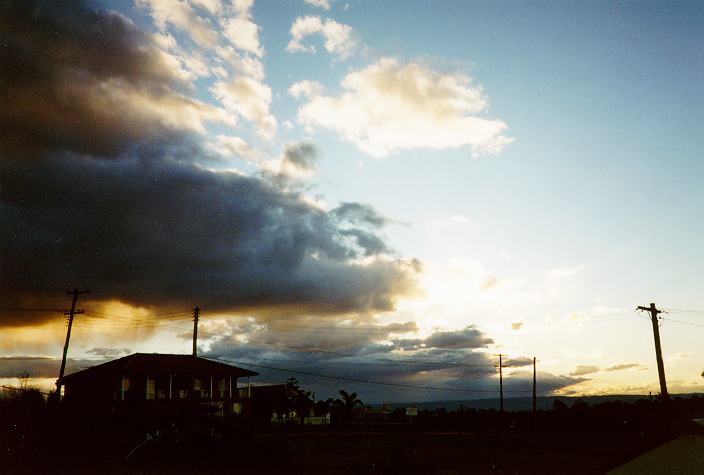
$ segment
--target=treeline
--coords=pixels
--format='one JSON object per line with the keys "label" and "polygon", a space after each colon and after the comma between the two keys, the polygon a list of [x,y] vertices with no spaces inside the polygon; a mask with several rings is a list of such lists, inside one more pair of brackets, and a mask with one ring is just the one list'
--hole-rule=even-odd
{"label": "treeline", "polygon": [[627,434],[643,436],[686,426],[695,428],[693,419],[704,417],[704,396],[697,396],[682,398],[674,398],[666,404],[657,399],[652,401],[645,398],[634,402],[612,401],[590,405],[578,399],[569,406],[560,400],[555,398],[552,410],[539,410],[534,414],[530,411],[507,412],[503,413],[494,409],[482,410],[461,407],[456,410],[450,411],[444,409],[420,410],[412,422],[402,409],[396,409],[390,417],[396,422],[405,421],[413,424],[418,428],[439,430],[443,429],[476,432],[513,432],[527,434],[535,432],[559,433],[564,432]]}

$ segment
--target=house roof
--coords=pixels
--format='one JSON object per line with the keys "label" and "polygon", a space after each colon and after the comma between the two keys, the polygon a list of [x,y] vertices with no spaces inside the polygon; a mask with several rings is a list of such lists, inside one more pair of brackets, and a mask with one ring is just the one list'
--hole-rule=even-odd
{"label": "house roof", "polygon": [[[144,353],[136,353],[70,374],[61,379],[61,384],[89,377],[95,377],[117,375],[154,374],[192,374],[194,361],[193,355]],[[238,377],[255,376],[259,373],[199,357],[196,357],[196,373],[203,374]]]}

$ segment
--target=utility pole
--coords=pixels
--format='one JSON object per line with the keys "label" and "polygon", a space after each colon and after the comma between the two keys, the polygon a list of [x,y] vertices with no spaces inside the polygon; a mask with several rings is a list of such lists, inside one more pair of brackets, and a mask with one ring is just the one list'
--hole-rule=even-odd
{"label": "utility pole", "polygon": [[503,390],[503,386],[502,367],[503,369],[502,359],[503,355],[499,353],[499,366],[500,392],[500,412],[503,413],[504,411],[504,403]]}
{"label": "utility pole", "polygon": [[532,365],[533,367],[533,375],[532,398],[532,408],[533,428],[534,432],[536,431],[537,409],[536,386],[536,357],[533,357]]}
{"label": "utility pole", "polygon": [[193,336],[193,346],[192,353],[194,357],[197,357],[197,339],[198,325],[200,308],[197,305],[194,309],[193,318],[194,323]]}
{"label": "utility pole", "polygon": [[537,409],[536,386],[536,357],[533,357],[533,363],[532,361],[533,371],[533,375],[532,398],[532,408],[533,418],[535,419]]}
{"label": "utility pole", "polygon": [[82,290],[75,289],[72,291],[66,291],[67,295],[72,295],[72,302],[70,311],[65,311],[64,313],[68,318],[68,322],[67,331],[59,377],[56,382],[57,390],[57,398],[60,399],[61,395],[61,381],[64,375],[65,368],[71,333],[73,319],[76,314],[84,313],[84,310],[76,310],[76,306],[79,294],[88,293],[90,289]]}
{"label": "utility pole", "polygon": [[193,334],[193,350],[192,348],[193,365],[191,387],[191,399],[195,401],[195,385],[197,362],[197,336],[200,308],[197,306],[194,307],[193,316],[194,325]]}
{"label": "utility pole", "polygon": [[654,338],[656,356],[661,392],[662,401],[668,401],[669,399],[666,383],[659,332],[658,315],[663,312],[655,307],[655,303],[650,303],[650,307],[638,306],[636,310],[648,311],[651,315],[651,320]]}

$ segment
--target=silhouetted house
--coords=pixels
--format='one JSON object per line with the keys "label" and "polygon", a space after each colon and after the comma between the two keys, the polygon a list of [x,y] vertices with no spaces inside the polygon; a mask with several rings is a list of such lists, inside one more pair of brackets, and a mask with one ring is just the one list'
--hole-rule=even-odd
{"label": "silhouetted house", "polygon": [[255,376],[259,373],[226,364],[190,355],[136,353],[65,376],[60,383],[65,386],[64,401],[78,407],[109,407],[114,410],[127,407],[151,408],[155,411],[168,412],[192,401],[211,406],[213,414],[224,415],[243,412],[248,409],[249,393],[247,388],[238,390],[237,383],[239,378]]}

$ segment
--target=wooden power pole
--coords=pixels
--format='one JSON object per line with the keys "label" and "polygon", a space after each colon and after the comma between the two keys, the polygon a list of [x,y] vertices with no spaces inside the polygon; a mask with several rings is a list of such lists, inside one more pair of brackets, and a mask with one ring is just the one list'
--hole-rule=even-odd
{"label": "wooden power pole", "polygon": [[650,303],[650,307],[638,306],[637,310],[646,311],[650,313],[654,339],[657,364],[660,384],[661,392],[662,401],[668,401],[669,399],[666,382],[659,332],[658,315],[663,311],[657,309],[654,303]]}
{"label": "wooden power pole", "polygon": [[532,409],[533,417],[535,418],[536,413],[537,409],[536,386],[536,357],[533,357],[532,365],[533,367],[533,375],[532,398]]}
{"label": "wooden power pole", "polygon": [[503,414],[504,410],[503,384],[502,369],[503,368],[502,359],[503,355],[499,353],[499,363],[498,368],[499,366],[500,397],[500,410]]}
{"label": "wooden power pole", "polygon": [[536,357],[533,357],[532,365],[533,367],[533,374],[532,397],[532,413],[533,427],[533,431],[536,432],[537,426],[537,408],[536,385]]}
{"label": "wooden power pole", "polygon": [[192,374],[191,389],[191,399],[195,401],[195,383],[197,367],[197,337],[198,327],[200,308],[197,306],[194,307],[193,316],[194,325],[193,330],[193,346],[192,350],[193,364]]}
{"label": "wooden power pole", "polygon": [[197,339],[198,325],[200,308],[197,305],[194,309],[193,318],[194,323],[193,332],[193,346],[192,353],[194,357],[197,357]]}
{"label": "wooden power pole", "polygon": [[84,310],[76,310],[76,306],[79,294],[88,293],[89,289],[83,290],[74,289],[73,291],[67,291],[67,295],[72,295],[72,302],[70,311],[64,312],[68,319],[67,333],[66,336],[59,376],[56,383],[57,389],[57,398],[61,398],[61,391],[62,379],[64,375],[69,345],[73,319],[76,314],[84,313]]}

